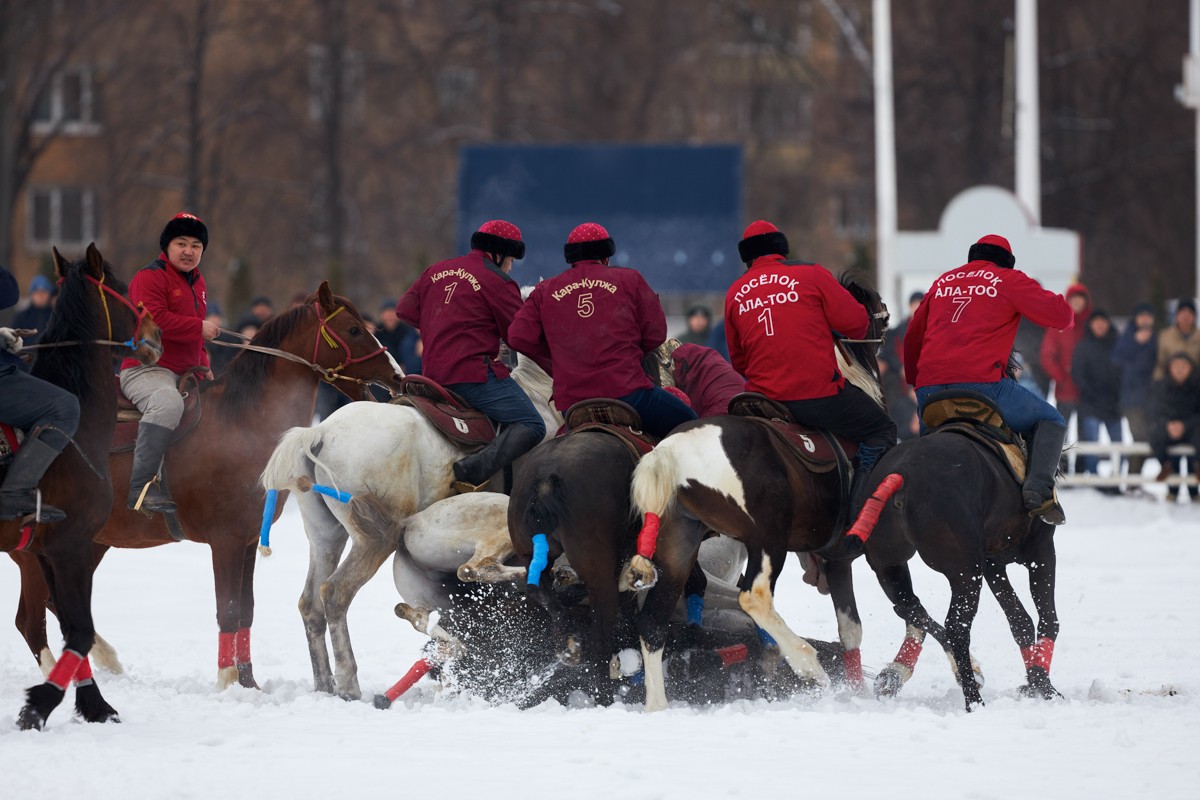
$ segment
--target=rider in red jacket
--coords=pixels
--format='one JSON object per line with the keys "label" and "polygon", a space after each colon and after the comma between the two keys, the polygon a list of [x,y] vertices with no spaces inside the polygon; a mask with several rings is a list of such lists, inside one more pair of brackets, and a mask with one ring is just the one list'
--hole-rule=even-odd
{"label": "rider in red jacket", "polygon": [[984,236],[969,249],[968,264],[949,270],[935,281],[911,319],[904,343],[905,375],[915,388],[920,412],[933,394],[949,389],[966,389],[991,397],[1008,425],[1019,434],[1033,433],[1022,497],[1032,516],[1039,516],[1052,525],[1062,524],[1066,517],[1054,496],[1054,480],[1066,431],[1062,415],[1045,401],[1007,376],[1005,371],[1022,316],[1051,329],[1069,329],[1073,323],[1072,308],[1062,296],[1046,290],[1016,267],[1008,240],[996,235]]}
{"label": "rider in red jacket", "polygon": [[398,319],[420,330],[424,346],[422,371],[425,376],[455,392],[502,427],[497,436],[484,449],[453,464],[457,491],[475,491],[496,473],[539,443],[545,434],[545,424],[527,395],[515,382],[498,356],[500,341],[522,304],[519,287],[509,274],[514,260],[524,258],[525,246],[518,227],[501,219],[485,222],[472,236],[470,253],[437,263],[426,269],[395,307]]}
{"label": "rider in red jacket", "polygon": [[745,381],[722,355],[712,348],[696,344],[685,343],[678,346],[670,354],[675,385],[687,395],[693,408],[699,417],[727,415],[730,399],[746,390]]}
{"label": "rider in red jacket", "polygon": [[538,284],[509,328],[507,341],[512,348],[533,358],[554,378],[554,399],[558,409],[567,409],[576,402],[591,398],[615,398],[627,403],[638,411],[645,431],[661,439],[678,424],[697,417],[685,403],[654,385],[641,367],[643,357],[666,340],[666,319],[658,297],[635,269],[608,265],[615,250],[614,242],[602,225],[585,223],[571,231],[563,252],[571,268]]}
{"label": "rider in red jacket", "polygon": [[861,338],[869,328],[868,312],[827,270],[816,264],[786,260],[789,250],[788,240],[773,224],[760,220],[748,226],[737,249],[748,270],[727,292],[725,306],[726,334],[732,366],[747,377],[746,388],[785,404],[799,423],[824,429],[859,443],[851,502],[856,511],[870,471],[878,458],[896,443],[896,426],[882,406],[853,384],[847,384],[838,368],[834,354],[833,330],[851,338]]}

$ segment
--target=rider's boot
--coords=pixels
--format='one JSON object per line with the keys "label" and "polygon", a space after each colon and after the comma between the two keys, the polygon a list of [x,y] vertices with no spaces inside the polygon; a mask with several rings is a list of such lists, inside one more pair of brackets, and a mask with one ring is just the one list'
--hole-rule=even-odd
{"label": "rider's boot", "polygon": [[506,427],[483,449],[453,464],[454,480],[451,485],[457,492],[464,493],[477,491],[496,473],[538,444],[542,437],[531,427],[518,423]]}
{"label": "rider's boot", "polygon": [[1025,479],[1022,489],[1022,500],[1031,517],[1038,517],[1052,525],[1062,525],[1065,521],[1065,513],[1058,501],[1054,491],[1055,481],[1066,433],[1066,427],[1049,420],[1041,420],[1035,426],[1029,446]]}
{"label": "rider's boot", "polygon": [[889,449],[881,446],[860,444],[855,459],[856,463],[850,496],[850,503],[851,519],[855,518],[859,512],[865,499],[865,493],[873,467],[880,457]]}
{"label": "rider's boot", "polygon": [[[0,519],[8,520],[20,518],[35,513],[38,509],[37,485],[50,465],[61,451],[41,439],[42,430],[34,431],[25,441],[16,454],[0,489]],[[59,522],[66,518],[65,512],[55,507],[42,503],[37,521],[43,523]]]}
{"label": "rider's boot", "polygon": [[139,429],[136,443],[127,504],[128,508],[150,514],[158,512],[169,513],[176,511],[176,505],[162,488],[158,479],[158,473],[174,429],[143,421],[139,422]]}

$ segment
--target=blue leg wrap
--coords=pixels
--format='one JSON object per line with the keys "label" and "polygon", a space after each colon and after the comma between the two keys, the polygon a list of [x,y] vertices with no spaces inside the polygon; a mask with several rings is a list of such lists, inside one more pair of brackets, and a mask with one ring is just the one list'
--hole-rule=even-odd
{"label": "blue leg wrap", "polygon": [[274,489],[269,489],[266,494],[260,531],[260,546],[265,547],[269,547],[269,536],[276,508],[278,491]]}
{"label": "blue leg wrap", "polygon": [[527,575],[527,585],[536,585],[540,582],[541,576],[548,563],[548,542],[545,534],[535,534],[532,538],[533,552]]}
{"label": "blue leg wrap", "polygon": [[313,484],[312,491],[332,498],[344,503],[349,503],[352,498],[352,494],[348,492],[340,491],[331,487],[319,484]]}
{"label": "blue leg wrap", "polygon": [[692,594],[687,597],[686,603],[688,624],[702,627],[704,603],[704,596],[697,594]]}
{"label": "blue leg wrap", "polygon": [[759,638],[762,643],[767,646],[777,646],[776,640],[762,628],[756,626],[756,630]]}

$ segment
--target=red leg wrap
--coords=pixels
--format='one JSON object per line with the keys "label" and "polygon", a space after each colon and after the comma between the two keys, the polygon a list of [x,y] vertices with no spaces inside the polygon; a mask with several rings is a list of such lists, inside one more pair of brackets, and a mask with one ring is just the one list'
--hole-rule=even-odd
{"label": "red leg wrap", "polygon": [[894,660],[894,661],[907,667],[911,670],[914,670],[918,659],[923,647],[922,643],[911,637],[906,637]]}
{"label": "red leg wrap", "polygon": [[743,644],[737,644],[731,646],[717,649],[716,652],[721,659],[723,668],[727,668],[733,664],[745,661],[748,656],[748,648]]}
{"label": "red leg wrap", "polygon": [[64,691],[73,679],[81,663],[84,659],[79,653],[66,648],[47,678],[47,682]]}
{"label": "red leg wrap", "polygon": [[877,523],[886,502],[903,484],[903,477],[895,472],[886,476],[870,497],[866,500],[858,517],[846,535],[855,536],[865,543]]}
{"label": "red leg wrap", "polygon": [[29,547],[33,540],[34,525],[25,525],[20,530],[20,535],[17,543],[15,547],[15,551],[22,551]]}
{"label": "red leg wrap", "polygon": [[385,696],[393,702],[412,687],[426,674],[430,671],[432,665],[427,659],[421,659],[412,665],[404,677],[385,692]]}
{"label": "red leg wrap", "polygon": [[250,638],[250,628],[241,628],[234,634],[234,660],[236,664],[246,664],[251,663]]}
{"label": "red leg wrap", "polygon": [[864,678],[862,667],[861,650],[858,649],[844,650],[842,657],[847,681],[855,686],[864,684]]}
{"label": "red leg wrap", "polygon": [[219,632],[218,659],[218,668],[221,669],[234,666],[235,664],[234,656],[235,652],[235,633],[231,633]]}
{"label": "red leg wrap", "polygon": [[93,676],[90,660],[84,656],[75,673],[74,679],[77,684],[92,680]]}
{"label": "red leg wrap", "polygon": [[648,511],[644,517],[644,523],[638,537],[637,548],[637,554],[651,560],[655,553],[660,523],[659,516]]}
{"label": "red leg wrap", "polygon": [[1055,642],[1051,639],[1045,638],[1038,638],[1032,646],[1021,649],[1021,653],[1026,669],[1040,667],[1049,673],[1053,656]]}

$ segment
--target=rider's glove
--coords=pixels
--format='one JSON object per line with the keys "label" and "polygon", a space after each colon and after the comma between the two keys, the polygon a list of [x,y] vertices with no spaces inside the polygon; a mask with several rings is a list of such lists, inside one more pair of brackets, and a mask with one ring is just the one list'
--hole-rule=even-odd
{"label": "rider's glove", "polygon": [[24,346],[22,337],[17,334],[12,327],[0,327],[0,348],[14,354],[19,353]]}

